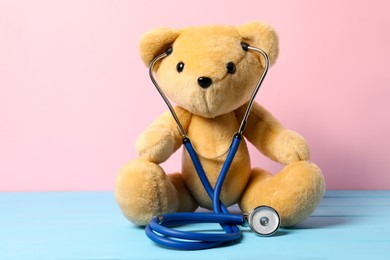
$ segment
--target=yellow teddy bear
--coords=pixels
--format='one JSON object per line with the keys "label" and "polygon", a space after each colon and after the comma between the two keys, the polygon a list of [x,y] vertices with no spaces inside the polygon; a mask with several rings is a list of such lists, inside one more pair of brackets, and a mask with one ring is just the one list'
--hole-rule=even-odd
{"label": "yellow teddy bear", "polygon": [[[161,88],[177,104],[175,110],[199,157],[211,185],[215,184],[233,137],[243,117],[249,100],[259,78],[259,71],[264,70],[264,60],[260,54],[243,49],[243,43],[263,50],[268,54],[271,64],[275,63],[278,53],[278,38],[276,33],[269,25],[259,22],[252,22],[237,27],[231,26],[206,26],[181,29],[162,28],[150,31],[143,36],[140,42],[140,53],[145,64],[149,65],[156,56],[172,47],[172,53],[153,66]],[[281,219],[281,226],[292,226],[302,221],[312,213],[319,203],[325,191],[324,180],[320,169],[309,161],[309,151],[307,143],[301,135],[285,128],[263,107],[255,103],[252,108],[244,134],[245,138],[266,156],[286,166],[277,174],[273,175],[263,169],[251,167],[248,149],[244,139],[241,143],[229,171],[222,189],[221,200],[227,206],[238,203],[243,212],[249,212],[260,205],[270,206],[277,210]],[[182,144],[182,138],[170,113],[166,111],[139,136],[136,145],[139,158],[129,162],[120,171],[116,184],[116,199],[124,215],[135,224],[145,225],[155,216],[163,213],[194,211],[198,206],[211,209],[212,203],[201,183],[187,151],[183,148],[183,156],[181,173],[166,174],[159,164],[167,160]]]}

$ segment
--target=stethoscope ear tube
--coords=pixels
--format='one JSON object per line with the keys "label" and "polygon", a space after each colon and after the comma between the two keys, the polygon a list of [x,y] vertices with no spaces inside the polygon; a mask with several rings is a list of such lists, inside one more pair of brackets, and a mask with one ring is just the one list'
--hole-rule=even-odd
{"label": "stethoscope ear tube", "polygon": [[168,56],[172,53],[172,48],[169,48],[167,51],[155,57],[152,61],[149,66],[149,76],[153,84],[166,104],[174,120],[177,125],[179,132],[183,139],[186,138],[186,134],[182,125],[173,107],[168,98],[158,84],[153,75],[153,68],[156,63],[160,60]]}
{"label": "stethoscope ear tube", "polygon": [[261,86],[264,79],[268,72],[268,70],[270,66],[270,61],[269,57],[266,52],[265,52],[261,49],[250,46],[248,44],[242,43],[244,50],[252,50],[259,53],[264,57],[265,61],[265,65],[264,70],[260,78],[257,83],[255,88],[251,96],[247,106],[246,111],[242,120],[239,128],[238,133],[242,134],[244,132],[248,118],[254,102],[254,100]]}
{"label": "stethoscope ear tube", "polygon": [[[270,65],[270,61],[269,57],[266,52],[259,48],[253,47],[245,43],[242,43],[242,48],[246,51],[252,50],[262,55],[265,60],[265,65],[264,70],[253,91],[247,106],[246,111],[242,120],[239,128],[237,132],[239,134],[243,134],[251,110],[256,96],[269,69]],[[149,76],[153,84],[166,104],[170,111],[177,125],[179,132],[183,139],[188,138],[182,125],[173,107],[168,98],[158,84],[154,77],[153,72],[153,68],[156,63],[160,60],[168,56],[173,52],[173,48],[171,47],[161,54],[155,57],[151,62],[149,66]]]}

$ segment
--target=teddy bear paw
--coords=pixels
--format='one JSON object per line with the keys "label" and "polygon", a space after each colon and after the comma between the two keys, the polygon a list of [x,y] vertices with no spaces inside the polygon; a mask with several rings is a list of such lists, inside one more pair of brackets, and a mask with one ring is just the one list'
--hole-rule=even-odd
{"label": "teddy bear paw", "polygon": [[152,128],[154,129],[149,129],[142,133],[138,139],[136,143],[136,149],[140,157],[148,161],[156,163],[161,163],[167,160],[173,153],[175,149],[175,141],[174,134],[170,130],[162,128]]}
{"label": "teddy bear paw", "polygon": [[295,132],[290,130],[285,130],[280,133],[275,141],[276,159],[280,162],[286,165],[298,161],[304,161],[309,159],[309,148],[306,141],[302,136]]}

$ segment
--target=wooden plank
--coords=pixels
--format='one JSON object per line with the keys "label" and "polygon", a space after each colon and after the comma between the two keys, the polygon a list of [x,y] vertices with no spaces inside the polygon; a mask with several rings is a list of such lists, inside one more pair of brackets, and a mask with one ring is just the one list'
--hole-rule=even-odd
{"label": "wooden plank", "polygon": [[[243,238],[240,243],[215,249],[190,252],[170,250],[157,246],[146,237],[143,230],[129,223],[122,215],[115,202],[112,192],[68,192],[28,193],[0,193],[0,259],[201,259],[219,258],[224,259],[330,259],[390,259],[390,232],[389,215],[390,191],[329,191],[319,207],[310,218],[294,228],[280,230],[274,237],[258,237],[247,229],[243,229]],[[204,230],[217,229],[219,226],[202,224],[188,227]]]}
{"label": "wooden plank", "polygon": [[357,198],[361,197],[365,198],[374,197],[384,197],[389,198],[390,194],[389,190],[327,190],[325,196],[326,198],[335,197],[350,197]]}

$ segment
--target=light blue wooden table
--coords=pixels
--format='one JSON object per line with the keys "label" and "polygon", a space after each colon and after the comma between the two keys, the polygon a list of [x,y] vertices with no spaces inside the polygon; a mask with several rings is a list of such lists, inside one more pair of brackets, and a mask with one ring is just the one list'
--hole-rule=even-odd
{"label": "light blue wooden table", "polygon": [[[199,251],[176,251],[162,248],[156,245],[145,236],[143,230],[129,223],[121,214],[115,202],[112,192],[60,192],[38,193],[0,193],[0,259],[219,259],[386,259],[390,259],[390,191],[328,191],[320,206],[312,216],[294,229],[282,229],[275,236],[262,238],[245,229],[241,243],[215,249]],[[217,228],[219,226],[195,226],[201,229]]]}

